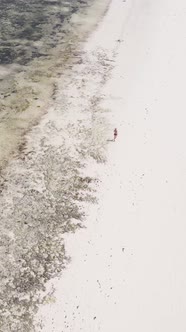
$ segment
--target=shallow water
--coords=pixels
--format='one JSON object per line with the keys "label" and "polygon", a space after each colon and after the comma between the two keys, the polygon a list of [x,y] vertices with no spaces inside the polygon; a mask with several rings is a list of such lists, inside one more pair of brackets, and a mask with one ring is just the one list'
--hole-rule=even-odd
{"label": "shallow water", "polygon": [[98,0],[82,0],[66,1],[62,0],[50,1],[38,0],[24,1],[20,0],[16,1],[1,1],[0,6],[0,169],[4,168],[7,163],[23,142],[25,133],[35,124],[37,124],[42,115],[47,112],[49,106],[53,101],[55,92],[59,79],[66,69],[71,68],[73,61],[80,61],[78,53],[78,49],[81,43],[97,23],[107,6],[109,0],[105,0],[100,3]]}
{"label": "shallow water", "polygon": [[65,21],[68,21],[71,14],[91,2],[88,0],[50,0],[40,0],[42,1],[34,0],[15,0],[3,1],[0,4],[0,37],[1,41],[0,52],[0,64],[10,64],[14,63],[24,65],[28,63],[32,58],[43,56],[47,56],[49,49],[57,45],[58,41],[57,34],[60,32],[64,32],[64,25]]}
{"label": "shallow water", "polygon": [[[53,51],[48,51],[47,57],[42,56],[31,61],[24,65],[14,62],[2,65],[1,70],[4,76],[1,93],[2,99],[0,117],[0,206],[1,213],[0,230],[0,279],[0,331],[13,332],[34,332],[33,320],[40,304],[44,299],[42,292],[45,288],[46,282],[63,271],[69,260],[68,253],[66,253],[63,237],[64,233],[71,233],[84,226],[85,214],[85,205],[96,202],[95,194],[98,180],[95,176],[86,173],[86,165],[89,161],[92,164],[104,162],[108,127],[104,119],[105,110],[98,107],[98,103],[101,98],[100,91],[111,68],[111,64],[104,61],[106,56],[102,48],[88,52],[82,46],[81,42],[85,40],[84,36],[95,26],[107,7],[109,0],[104,0],[100,5],[99,0],[95,0],[89,11],[80,10],[71,17],[69,23],[64,21],[64,42],[61,48],[60,39]],[[1,160],[6,157],[14,150],[14,158],[9,158],[7,166],[1,170]],[[78,34],[82,34],[78,40]]]}
{"label": "shallow water", "polygon": [[[107,55],[101,47],[97,48],[90,50],[83,49],[79,55],[81,61],[77,62],[58,82],[58,86],[53,103],[38,125],[33,128],[25,137],[25,144],[21,146],[18,157],[13,159],[3,171],[0,180],[0,213],[1,217],[0,226],[0,269],[2,282],[0,286],[0,331],[13,332],[35,332],[33,323],[35,315],[41,303],[49,298],[45,291],[46,283],[55,276],[59,276],[70,260],[65,248],[64,233],[72,233],[81,228],[85,228],[85,208],[96,201],[96,193],[99,182],[94,170],[97,163],[102,164],[106,161],[107,138],[109,125],[105,116],[109,111],[99,106],[102,98],[101,89],[107,79],[112,68],[112,62],[108,61]],[[87,172],[87,165],[91,165],[93,170]]]}

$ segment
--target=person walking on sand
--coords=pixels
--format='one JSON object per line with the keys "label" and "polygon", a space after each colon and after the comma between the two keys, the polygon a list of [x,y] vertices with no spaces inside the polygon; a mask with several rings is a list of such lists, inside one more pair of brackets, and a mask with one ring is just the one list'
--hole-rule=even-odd
{"label": "person walking on sand", "polygon": [[118,133],[117,128],[115,128],[114,131],[114,142],[116,140]]}

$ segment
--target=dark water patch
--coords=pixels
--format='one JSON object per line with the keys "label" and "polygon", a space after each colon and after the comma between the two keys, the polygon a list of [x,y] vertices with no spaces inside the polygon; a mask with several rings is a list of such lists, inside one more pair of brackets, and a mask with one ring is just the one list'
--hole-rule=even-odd
{"label": "dark water patch", "polygon": [[[71,15],[76,12],[79,8],[84,7],[90,0],[85,1],[79,0],[70,1],[58,0],[53,1],[49,0],[46,1],[42,0],[10,0],[8,1],[0,1],[0,64],[10,64],[16,62],[23,64],[27,63],[36,56],[41,53],[46,53],[50,48],[50,43],[53,48],[53,40],[57,30],[59,32],[63,30],[65,21],[68,21]],[[36,48],[36,52],[32,52],[32,47]],[[41,43],[37,45],[33,45],[40,40]],[[28,43],[27,48],[24,49],[26,41]],[[47,40],[47,49],[45,44]],[[21,46],[22,52],[19,49]],[[31,55],[28,56],[29,51]]]}

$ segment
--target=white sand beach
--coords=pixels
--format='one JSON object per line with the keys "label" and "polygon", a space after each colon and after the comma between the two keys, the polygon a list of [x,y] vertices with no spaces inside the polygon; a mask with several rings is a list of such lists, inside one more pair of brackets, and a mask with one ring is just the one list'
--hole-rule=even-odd
{"label": "white sand beach", "polygon": [[[185,178],[186,163],[185,98],[184,86],[185,76],[185,15],[186,5],[184,1],[127,1],[113,0],[106,16],[86,43],[85,52],[95,53],[100,47],[104,52],[108,60],[112,58],[113,66],[110,75],[101,91],[103,97],[99,106],[109,110],[107,116],[111,128],[117,127],[119,134],[115,143],[110,142],[108,149],[108,160],[106,165],[90,165],[90,171],[96,174],[101,181],[98,190],[99,203],[90,209],[85,228],[65,238],[66,248],[71,257],[71,261],[61,278],[56,278],[49,285],[54,291],[46,304],[41,306],[37,319],[43,332],[88,332],[114,332],[130,332],[141,331],[146,332],[185,331],[186,327],[185,317],[186,305],[186,272],[185,259],[186,255],[185,234],[186,207],[185,202],[186,183]],[[109,136],[112,138],[112,129]]]}

